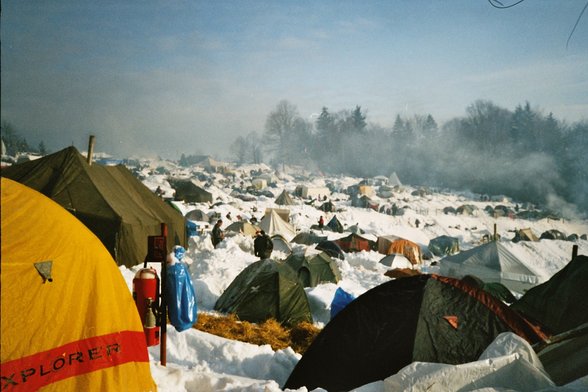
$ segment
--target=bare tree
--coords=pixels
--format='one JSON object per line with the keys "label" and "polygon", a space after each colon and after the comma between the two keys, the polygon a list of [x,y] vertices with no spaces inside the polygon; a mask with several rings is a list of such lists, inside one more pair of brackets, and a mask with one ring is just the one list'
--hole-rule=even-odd
{"label": "bare tree", "polygon": [[265,126],[265,133],[268,143],[268,149],[274,153],[276,159],[284,164],[288,159],[288,140],[294,130],[296,123],[296,119],[300,117],[297,108],[287,100],[281,100],[274,110],[268,115]]}

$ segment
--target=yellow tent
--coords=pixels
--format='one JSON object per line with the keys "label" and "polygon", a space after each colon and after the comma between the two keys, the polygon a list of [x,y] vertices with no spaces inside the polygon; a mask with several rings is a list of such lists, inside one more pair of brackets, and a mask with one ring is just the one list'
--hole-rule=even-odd
{"label": "yellow tent", "polygon": [[118,267],[100,240],[72,215],[60,206],[43,195],[14,181],[1,178],[1,355],[1,369],[0,390],[5,391],[33,390],[56,391],[152,391],[157,388],[150,373],[149,357],[140,319],[131,295]]}

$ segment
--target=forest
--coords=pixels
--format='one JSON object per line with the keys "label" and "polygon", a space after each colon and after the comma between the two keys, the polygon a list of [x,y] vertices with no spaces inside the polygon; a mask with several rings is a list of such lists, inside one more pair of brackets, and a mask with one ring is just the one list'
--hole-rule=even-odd
{"label": "forest", "polygon": [[238,162],[261,162],[265,152],[270,155],[272,165],[296,164],[315,168],[325,173],[369,177],[396,172],[401,180],[406,184],[470,191],[483,194],[503,194],[522,202],[531,202],[569,216],[588,212],[588,122],[584,120],[571,124],[556,119],[552,113],[544,114],[527,102],[511,110],[503,108],[490,101],[479,100],[468,106],[464,117],[454,118],[440,126],[430,114],[407,117],[397,115],[392,128],[386,128],[368,121],[367,112],[357,105],[354,109],[332,112],[325,106],[313,122],[301,117],[295,105],[284,99],[268,114],[263,132],[238,137],[231,145],[232,154]]}

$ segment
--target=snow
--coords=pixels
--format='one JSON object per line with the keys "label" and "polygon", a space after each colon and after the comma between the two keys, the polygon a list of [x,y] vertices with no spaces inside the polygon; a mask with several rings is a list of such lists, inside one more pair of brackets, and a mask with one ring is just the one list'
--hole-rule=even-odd
{"label": "snow", "polygon": [[[481,201],[479,195],[444,191],[422,196],[412,196],[412,187],[404,186],[388,199],[373,198],[382,205],[406,207],[402,216],[391,216],[371,210],[352,207],[348,195],[336,192],[331,194],[330,199],[340,211],[326,213],[295,198],[297,205],[289,206],[292,222],[298,231],[307,231],[323,215],[327,223],[335,214],[345,227],[357,224],[372,240],[381,235],[394,235],[411,240],[426,248],[429,240],[443,234],[458,237],[461,251],[478,246],[483,235],[493,232],[495,223],[502,243],[544,282],[567,264],[571,257],[573,244],[579,245],[579,254],[588,254],[588,241],[580,239],[575,242],[552,240],[512,243],[515,229],[531,228],[537,236],[549,229],[556,229],[568,234],[575,233],[579,235],[588,233],[588,221],[580,218],[560,220],[524,220],[505,217],[494,218],[485,213],[484,206],[502,204],[514,209],[515,203],[502,197],[497,201]],[[160,365],[159,346],[149,348],[152,374],[160,391],[279,391],[301,356],[290,348],[273,351],[269,345],[259,346],[226,339],[193,329],[179,333],[170,325],[167,330],[167,367]],[[420,377],[430,380],[444,374],[458,379],[467,378],[468,371],[478,374],[495,374],[488,383],[478,387],[486,391],[507,388],[519,391],[520,384],[506,372],[500,377],[500,367],[529,371],[536,387],[558,390],[544,374],[524,342],[504,344],[487,349],[488,356],[477,362],[457,367],[440,364],[412,364],[393,377],[361,387],[357,391],[368,392],[391,390],[426,390],[426,384]],[[214,250],[207,227],[203,235],[191,237],[184,260],[188,265],[197,296],[199,312],[211,313],[218,298],[238,274],[257,259],[253,254],[253,239],[239,234],[228,237]],[[338,284],[329,283],[306,289],[316,325],[323,327],[329,320],[331,301],[338,286],[356,296],[391,279],[383,274],[389,269],[378,261],[385,256],[375,251],[346,254],[346,260],[337,260],[343,278]],[[207,190],[213,194],[215,206],[211,208],[206,204],[187,205],[174,202],[185,213],[195,208],[217,213],[223,218],[225,227],[232,223],[224,218],[229,211],[233,218],[239,216],[261,218],[266,208],[285,208],[274,204],[274,198],[260,196],[254,201],[243,201],[231,196],[232,187],[238,188],[241,181],[250,182],[249,171],[256,170],[272,174],[266,165],[250,165],[236,172],[235,180],[218,174],[213,175]],[[324,186],[328,180],[342,190],[362,180],[349,177],[325,178],[317,177],[297,181],[295,174],[278,173],[276,187],[268,188],[276,197],[285,189],[292,193],[297,185]],[[159,186],[170,195],[172,191],[164,176],[143,170],[145,184],[153,190]],[[471,204],[478,208],[472,216],[443,214],[443,208],[449,206],[456,208],[463,204]],[[143,266],[139,265],[132,268],[119,267],[131,291],[134,274]],[[570,391],[588,388],[588,377],[568,385]],[[441,260],[435,256],[421,267],[429,272],[439,271],[431,262]],[[348,235],[324,230],[321,234],[333,239]],[[294,251],[305,249],[305,245],[292,244]],[[446,390],[452,386],[439,384],[435,390]],[[273,258],[285,258],[283,254],[274,251]],[[516,351],[513,345],[522,349],[525,354]],[[418,228],[415,223],[417,219],[421,222]],[[314,203],[320,207],[322,201]]]}

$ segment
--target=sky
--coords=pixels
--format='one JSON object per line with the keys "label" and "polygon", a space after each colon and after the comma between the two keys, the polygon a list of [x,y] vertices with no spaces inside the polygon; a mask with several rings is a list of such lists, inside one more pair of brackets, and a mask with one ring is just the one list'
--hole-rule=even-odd
{"label": "sky", "polygon": [[487,0],[307,1],[106,1],[32,1],[2,2],[1,24],[1,118],[26,136],[31,145],[42,141],[53,152],[72,144],[85,151],[90,134],[97,136],[96,150],[118,155],[155,154],[176,160],[182,154],[212,154],[219,158],[231,158],[229,146],[238,137],[254,131],[262,135],[268,114],[284,99],[295,105],[302,117],[312,121],[323,106],[334,112],[361,107],[370,123],[391,128],[397,115],[431,114],[439,124],[466,114],[466,108],[480,98],[510,110],[528,101],[532,107],[571,123],[588,118],[588,12],[583,15],[568,43],[568,38],[587,1],[583,0],[527,0],[508,9],[496,9]]}

